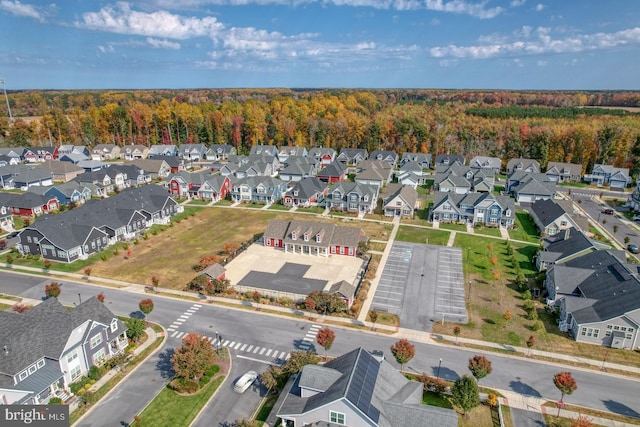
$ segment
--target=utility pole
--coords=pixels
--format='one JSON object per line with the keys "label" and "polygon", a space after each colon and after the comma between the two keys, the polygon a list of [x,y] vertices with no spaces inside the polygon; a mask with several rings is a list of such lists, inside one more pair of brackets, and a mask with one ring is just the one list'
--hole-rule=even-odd
{"label": "utility pole", "polygon": [[3,89],[6,101],[9,117],[12,122],[13,120],[12,113],[11,111],[7,93],[6,91],[5,80],[4,78],[0,78],[0,82],[3,86]]}

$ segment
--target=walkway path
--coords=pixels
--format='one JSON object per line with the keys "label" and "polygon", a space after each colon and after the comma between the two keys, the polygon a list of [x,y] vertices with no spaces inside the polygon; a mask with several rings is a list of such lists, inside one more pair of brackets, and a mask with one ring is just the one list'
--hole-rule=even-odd
{"label": "walkway path", "polygon": [[456,238],[457,231],[455,231],[451,230],[447,244],[448,247],[452,247],[454,246],[455,236]]}
{"label": "walkway path", "polygon": [[[375,276],[371,282],[370,289],[368,293],[370,295],[375,295],[384,267],[388,258],[400,225],[400,217],[394,217],[393,222],[393,228],[389,236],[389,238],[384,250]],[[365,322],[373,300],[373,298],[367,298],[364,302],[357,320],[361,322]]]}

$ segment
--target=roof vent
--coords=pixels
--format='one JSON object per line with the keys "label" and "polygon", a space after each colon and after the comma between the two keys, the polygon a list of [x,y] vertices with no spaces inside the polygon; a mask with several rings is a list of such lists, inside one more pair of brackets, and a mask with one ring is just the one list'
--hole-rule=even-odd
{"label": "roof vent", "polygon": [[4,345],[3,347],[4,353],[7,357],[9,354],[9,349],[7,345]]}

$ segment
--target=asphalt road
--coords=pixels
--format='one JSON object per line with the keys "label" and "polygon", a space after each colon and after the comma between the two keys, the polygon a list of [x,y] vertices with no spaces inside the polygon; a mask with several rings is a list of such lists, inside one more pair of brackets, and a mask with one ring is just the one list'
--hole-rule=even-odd
{"label": "asphalt road", "polygon": [[[485,355],[493,362],[493,373],[479,382],[483,385],[554,400],[560,396],[552,381],[553,375],[562,370],[571,370],[578,384],[577,392],[566,398],[567,403],[575,404],[632,416],[640,417],[640,400],[636,399],[640,382],[631,379],[540,362],[530,359],[512,358],[490,353]],[[231,340],[254,346],[284,351],[302,348],[313,324],[303,319],[281,318],[253,311],[204,304],[184,320],[178,331],[199,333],[208,336],[215,335],[216,330],[226,342]],[[107,401],[100,404],[84,418],[80,426],[115,426],[131,420],[168,381],[163,356],[167,350],[180,346],[180,338],[169,336],[165,347],[130,375]],[[447,347],[431,344],[415,343],[416,355],[404,368],[409,371],[436,375],[441,357],[440,376],[448,380],[454,380],[467,372],[468,359],[478,352],[462,348]],[[105,302],[115,313],[127,315],[137,311],[138,302],[149,295],[132,293],[96,287],[86,284],[65,281],[60,299],[65,304],[72,304],[78,300],[78,293],[84,298],[104,291],[106,298]],[[357,347],[383,350],[387,359],[397,366],[388,348],[397,340],[385,335],[332,326],[337,338],[328,354],[336,357]],[[44,294],[45,279],[0,272],[0,292],[38,298]],[[192,302],[158,297],[153,297],[156,306],[148,318],[168,327],[193,306]],[[238,354],[267,362],[272,360],[259,354],[240,350]]]}

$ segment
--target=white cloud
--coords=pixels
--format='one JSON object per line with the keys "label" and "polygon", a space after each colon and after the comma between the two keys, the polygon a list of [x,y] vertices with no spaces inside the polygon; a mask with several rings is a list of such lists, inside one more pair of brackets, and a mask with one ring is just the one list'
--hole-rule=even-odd
{"label": "white cloud", "polygon": [[539,60],[535,63],[540,67],[545,67],[548,63],[548,61],[543,60]]}
{"label": "white cloud", "polygon": [[526,0],[512,0],[510,4],[511,7],[519,7],[525,4],[526,2]]}
{"label": "white cloud", "polygon": [[483,59],[502,56],[510,56],[530,54],[563,53],[577,53],[586,51],[603,50],[629,45],[640,45],[640,27],[633,28],[612,33],[600,33],[584,35],[578,35],[556,39],[552,37],[550,28],[540,27],[533,32],[529,29],[523,32],[524,40],[520,37],[514,37],[515,40],[504,40],[496,36],[485,36],[480,38],[480,44],[467,46],[450,45],[430,48],[430,54],[435,58],[458,58]]}
{"label": "white cloud", "polygon": [[24,4],[19,1],[2,0],[0,3],[0,9],[8,12],[16,16],[29,17],[35,19],[40,22],[45,22],[45,14],[34,6],[29,4]]}
{"label": "white cloud", "polygon": [[115,49],[113,45],[110,44],[106,46],[100,45],[98,47],[98,51],[101,53],[114,53],[115,51]]}
{"label": "white cloud", "polygon": [[535,8],[536,11],[539,12],[543,10],[546,6],[542,4],[537,4]]}
{"label": "white cloud", "polygon": [[158,39],[150,37],[147,37],[146,42],[151,46],[155,48],[171,49],[176,50],[180,49],[181,45],[180,44],[176,42],[172,42],[166,39]]}
{"label": "white cloud", "polygon": [[115,8],[108,6],[97,12],[87,12],[82,15],[82,20],[75,23],[77,27],[101,31],[123,34],[129,34],[177,39],[184,39],[201,36],[211,36],[221,30],[224,26],[213,17],[198,18],[194,17],[185,17],[164,11],[158,11],[150,13],[131,10],[128,2],[118,2]]}
{"label": "white cloud", "polygon": [[[184,8],[191,8],[206,5],[228,6],[261,5],[281,5],[294,7],[306,4],[319,3],[323,5],[328,5],[354,7],[368,7],[376,9],[412,10],[429,10],[447,13],[464,14],[483,19],[493,18],[504,12],[505,8],[499,7],[485,8],[487,0],[476,2],[461,0],[347,0],[182,0],[179,5]],[[176,8],[175,0],[153,0],[154,5],[164,8]],[[524,0],[513,0],[513,3],[524,3]]]}

